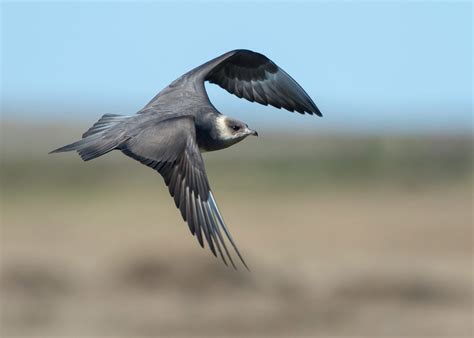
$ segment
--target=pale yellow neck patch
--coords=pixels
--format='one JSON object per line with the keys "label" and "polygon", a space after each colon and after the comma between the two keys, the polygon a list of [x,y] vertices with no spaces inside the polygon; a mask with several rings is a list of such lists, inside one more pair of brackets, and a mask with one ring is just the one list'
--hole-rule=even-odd
{"label": "pale yellow neck patch", "polygon": [[226,140],[233,139],[234,137],[226,122],[226,116],[222,115],[216,118],[216,125],[219,135],[220,139]]}

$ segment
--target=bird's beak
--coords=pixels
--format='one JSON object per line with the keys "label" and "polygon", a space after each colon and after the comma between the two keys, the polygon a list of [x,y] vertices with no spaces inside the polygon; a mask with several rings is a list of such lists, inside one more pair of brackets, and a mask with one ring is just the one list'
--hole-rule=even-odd
{"label": "bird's beak", "polygon": [[248,133],[249,135],[258,136],[258,132],[254,130],[250,129],[248,129]]}

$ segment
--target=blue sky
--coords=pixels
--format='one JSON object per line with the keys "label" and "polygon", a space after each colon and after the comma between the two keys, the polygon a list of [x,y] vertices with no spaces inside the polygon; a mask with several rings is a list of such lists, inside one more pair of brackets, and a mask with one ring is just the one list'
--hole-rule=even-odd
{"label": "blue sky", "polygon": [[213,57],[235,48],[246,48],[264,53],[296,79],[314,99],[324,115],[323,119],[304,117],[240,100],[217,87],[208,84],[211,99],[223,113],[245,120],[250,125],[270,128],[305,127],[321,130],[334,130],[432,132],[466,132],[472,129],[472,3],[468,2],[384,2],[272,2],[262,1],[240,2],[2,2],[2,116],[7,119],[26,119],[46,121],[51,119],[93,121],[105,113],[132,114],[141,108],[160,90],[181,74]]}

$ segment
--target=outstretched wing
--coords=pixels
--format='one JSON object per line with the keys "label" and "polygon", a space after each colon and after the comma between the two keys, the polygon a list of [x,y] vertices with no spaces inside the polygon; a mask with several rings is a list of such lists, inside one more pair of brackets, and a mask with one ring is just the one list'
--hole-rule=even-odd
{"label": "outstretched wing", "polygon": [[192,234],[196,236],[201,246],[204,247],[204,238],[215,257],[219,253],[226,265],[228,258],[235,269],[235,265],[225,243],[223,232],[235,250],[244,266],[248,268],[232,238],[219,211],[208,182],[202,157],[196,142],[194,119],[192,116],[182,116],[168,119],[155,124],[151,123],[137,135],[129,139],[126,144],[121,147],[123,153],[158,171],[162,175],[172,197],[183,218],[187,222]]}
{"label": "outstretched wing", "polygon": [[[231,55],[225,58],[211,69],[206,75],[205,80],[217,84],[231,93],[236,95],[240,98],[244,98],[250,101],[285,109],[291,111],[296,111],[302,114],[306,113],[322,116],[320,111],[312,100],[299,84],[273,62],[265,56],[261,54],[247,50],[237,50],[229,53]],[[220,56],[216,61],[223,59]]]}

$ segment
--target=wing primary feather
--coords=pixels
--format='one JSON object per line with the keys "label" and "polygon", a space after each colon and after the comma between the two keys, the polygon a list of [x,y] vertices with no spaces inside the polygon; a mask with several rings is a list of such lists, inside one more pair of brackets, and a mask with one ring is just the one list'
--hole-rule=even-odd
{"label": "wing primary feather", "polygon": [[181,197],[182,188],[181,190],[182,180],[181,175],[179,172],[177,175],[175,186],[173,190],[173,196],[175,203],[176,207],[179,208]]}
{"label": "wing primary feather", "polygon": [[220,224],[217,218],[213,209],[212,205],[210,203],[211,208],[210,209],[210,215],[212,216],[213,222],[214,228],[213,226],[214,231],[218,237],[226,254],[234,269],[237,269],[236,266],[233,261],[232,257],[229,252],[226,245],[223,237],[220,230]]}
{"label": "wing primary feather", "polygon": [[267,105],[268,105],[268,101],[266,97],[265,92],[262,87],[259,81],[252,81],[252,87],[256,101],[262,104]]}
{"label": "wing primary feather", "polygon": [[280,69],[278,72],[273,75],[274,79],[274,83],[282,90],[287,90],[285,91],[290,92],[291,96],[294,96],[294,102],[296,98],[302,101],[304,100],[304,92],[300,86],[290,77],[287,73]]}
{"label": "wing primary feather", "polygon": [[204,211],[205,209],[206,218],[210,227],[210,233],[216,245],[222,259],[225,265],[228,266],[228,264],[221,248],[220,244],[219,239],[216,235],[215,227],[216,228],[215,222],[211,214],[211,211],[208,202],[205,202],[205,206]]}
{"label": "wing primary feather", "polygon": [[241,82],[237,80],[234,80],[234,94],[238,96],[239,98],[243,98],[243,86]]}
{"label": "wing primary feather", "polygon": [[292,91],[292,95],[299,99],[300,104],[303,109],[302,113],[306,112],[310,114],[315,114],[319,116],[323,116],[315,104],[309,96],[299,84],[293,79],[292,79],[290,75],[280,68],[277,74],[277,82],[284,83],[289,87],[293,89]]}
{"label": "wing primary feather", "polygon": [[210,233],[209,225],[205,218],[202,203],[201,197],[202,196],[198,195],[197,205],[198,209],[198,216],[199,222],[202,226],[205,237],[208,243],[210,249],[214,255],[215,256],[216,256],[216,252],[214,247]]}
{"label": "wing primary feather", "polygon": [[219,222],[227,236],[229,240],[244,266],[250,271],[250,270],[242,256],[239,251],[231,235],[229,230],[228,230],[226,225],[218,209],[217,205],[213,196],[212,192],[209,192],[209,196],[211,200],[211,207],[215,210],[214,214],[218,217]]}
{"label": "wing primary feather", "polygon": [[178,168],[175,167],[171,175],[168,186],[170,194],[174,197],[175,203],[177,207],[178,205],[179,197],[178,192],[176,188],[176,185],[178,181],[180,176]]}
{"label": "wing primary feather", "polygon": [[273,84],[269,81],[266,86],[267,90],[268,90],[270,99],[273,99],[273,101],[268,101],[273,103],[270,104],[278,108],[283,108],[291,112],[294,112],[294,108],[292,108],[291,104],[285,97],[285,96],[280,93],[277,88],[275,88]]}
{"label": "wing primary feather", "polygon": [[242,83],[243,90],[243,94],[250,102],[254,102],[255,100],[253,93],[252,86],[251,82],[247,82],[247,81]]}
{"label": "wing primary feather", "polygon": [[204,248],[204,244],[202,236],[201,227],[201,225],[198,218],[196,204],[196,198],[197,200],[196,192],[193,190],[191,193],[191,203],[192,217],[194,221],[195,229],[195,233],[199,243],[200,244],[202,248]]}
{"label": "wing primary feather", "polygon": [[190,190],[188,185],[186,188],[186,216],[187,222],[192,234],[195,235],[195,229],[194,222],[192,216],[191,206],[190,195]]}
{"label": "wing primary feather", "polygon": [[180,190],[181,188],[180,196],[179,207],[184,221],[187,221],[187,215],[186,210],[187,206],[186,195],[186,190],[187,188],[186,183],[187,183],[185,178],[183,178],[181,182],[181,185]]}
{"label": "wing primary feather", "polygon": [[273,74],[267,74],[273,78],[269,83],[269,87],[275,92],[278,98],[282,101],[286,103],[285,109],[291,111],[295,111],[300,112],[301,108],[293,94],[292,88],[287,85],[286,80],[280,76],[279,72]]}
{"label": "wing primary feather", "polygon": [[204,185],[205,179],[204,175],[201,174],[203,173],[199,171],[196,173],[197,177],[196,179],[197,185],[197,189],[199,196],[206,196],[207,194],[208,189],[205,188],[205,183]]}

